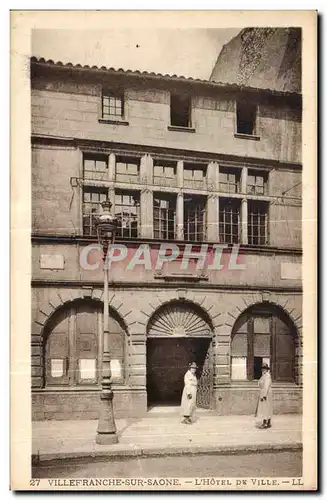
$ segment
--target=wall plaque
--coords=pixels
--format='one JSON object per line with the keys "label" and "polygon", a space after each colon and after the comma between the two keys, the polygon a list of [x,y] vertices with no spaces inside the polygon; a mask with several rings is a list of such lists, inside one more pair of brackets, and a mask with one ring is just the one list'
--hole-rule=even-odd
{"label": "wall plaque", "polygon": [[43,269],[48,269],[55,270],[64,269],[64,258],[62,254],[41,254],[40,257],[40,268]]}
{"label": "wall plaque", "polygon": [[297,280],[301,280],[302,278],[302,265],[299,263],[293,263],[283,262],[285,263],[281,263],[281,279]]}

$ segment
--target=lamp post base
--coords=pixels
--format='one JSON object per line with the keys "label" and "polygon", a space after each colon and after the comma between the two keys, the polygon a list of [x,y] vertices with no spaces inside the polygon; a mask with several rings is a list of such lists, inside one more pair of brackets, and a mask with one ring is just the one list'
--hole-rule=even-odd
{"label": "lamp post base", "polygon": [[97,434],[96,437],[96,443],[102,445],[109,445],[118,443],[118,438],[117,434]]}
{"label": "lamp post base", "polygon": [[113,398],[113,394],[111,390],[110,391],[101,393],[100,406],[99,417],[97,430],[96,441],[97,444],[113,444],[118,443],[118,439],[114,417],[112,400]]}

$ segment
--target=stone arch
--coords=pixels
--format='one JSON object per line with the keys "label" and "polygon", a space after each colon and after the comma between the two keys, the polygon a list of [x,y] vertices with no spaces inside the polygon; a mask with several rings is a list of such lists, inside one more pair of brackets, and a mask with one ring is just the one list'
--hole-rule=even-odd
{"label": "stone arch", "polygon": [[[248,319],[251,314],[255,314],[259,312],[268,311],[276,318],[283,322],[288,329],[290,338],[292,338],[293,346],[289,352],[289,360],[287,364],[292,360],[293,372],[293,381],[299,384],[302,380],[302,365],[301,361],[302,357],[302,346],[299,327],[294,320],[294,316],[297,317],[296,315],[291,315],[285,306],[285,308],[279,303],[273,302],[270,300],[264,300],[260,301],[254,301],[240,312],[235,320],[230,333],[230,355],[232,355],[232,345],[233,335],[239,332],[239,328],[243,328]],[[280,358],[274,358],[274,363],[276,363],[276,359],[284,359],[284,365],[285,361],[284,357],[285,353],[284,351]],[[275,343],[275,355],[271,354],[273,356],[278,356],[277,348]],[[241,335],[244,334],[244,330],[241,330]],[[277,338],[273,342],[277,342]]]}
{"label": "stone arch", "polygon": [[225,335],[228,334],[231,336],[232,330],[235,323],[239,316],[252,306],[259,305],[275,306],[285,313],[291,320],[296,330],[298,338],[301,336],[302,324],[302,314],[294,308],[291,307],[290,300],[283,296],[267,293],[263,293],[261,294],[253,294],[252,296],[242,297],[238,297],[233,308],[227,312],[227,316],[224,329],[225,331]]}
{"label": "stone arch", "polygon": [[[38,309],[35,321],[34,322],[32,335],[41,339],[43,336],[45,327],[54,315],[60,308],[65,307],[72,306],[76,301],[83,300],[93,301],[99,304],[103,304],[103,291],[92,287],[81,290],[55,290],[50,296],[48,302],[43,305]],[[109,297],[109,313],[111,311],[118,316],[125,325],[126,333],[129,334],[129,328],[132,323],[132,311],[128,309],[122,299],[121,299],[113,292]]]}
{"label": "stone arch", "polygon": [[149,319],[146,328],[147,336],[160,336],[164,337],[175,336],[201,336],[212,337],[214,329],[210,318],[207,312],[199,305],[189,300],[182,299],[173,299],[165,302],[155,310]]}
{"label": "stone arch", "polygon": [[144,306],[140,311],[142,319],[140,322],[147,328],[150,319],[158,309],[174,301],[184,301],[184,302],[199,308],[206,315],[213,330],[219,326],[221,326],[221,317],[222,313],[218,308],[216,303],[212,299],[204,295],[200,296],[190,290],[182,289],[178,289],[167,292],[156,293]]}
{"label": "stone arch", "polygon": [[[79,336],[76,329],[76,322],[79,314],[87,313],[91,316],[94,323],[87,332],[95,334],[95,345],[92,340],[88,340],[95,350],[94,355],[98,360],[102,358],[102,349],[100,354],[101,345],[99,335],[101,326],[100,319],[103,312],[103,304],[100,299],[96,299],[89,295],[84,297],[78,297],[72,300],[66,301],[57,307],[49,316],[42,329],[42,334],[39,339],[40,351],[39,356],[41,383],[42,387],[46,387],[47,373],[47,349],[51,336],[55,328],[65,320],[64,330],[60,330],[59,336],[65,331],[65,343],[69,344],[73,338],[74,345],[73,350],[76,357],[76,339]],[[126,361],[127,352],[126,352],[128,337],[128,328],[123,318],[116,309],[109,305],[110,327],[110,332],[115,338],[116,351],[117,349],[117,337],[122,340],[118,340],[119,350],[118,358],[122,360],[123,368]],[[65,354],[69,359],[71,354]],[[67,353],[71,352],[69,347]],[[62,353],[58,356],[62,358]],[[50,384],[53,385],[53,379]],[[48,361],[50,359],[48,353]],[[125,367],[123,372],[125,375]]]}

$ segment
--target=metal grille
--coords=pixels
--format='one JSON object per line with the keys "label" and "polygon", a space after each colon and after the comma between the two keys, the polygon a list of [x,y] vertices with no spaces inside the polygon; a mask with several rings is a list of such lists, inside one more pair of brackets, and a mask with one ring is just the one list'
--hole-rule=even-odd
{"label": "metal grille", "polygon": [[174,239],[175,235],[176,213],[176,199],[172,198],[165,198],[156,196],[153,201],[153,214],[154,234],[154,238],[159,239]]}
{"label": "metal grille", "polygon": [[108,199],[108,190],[99,188],[91,187],[83,187],[83,235],[88,236],[96,236],[97,232],[96,233],[95,215],[98,211],[101,204]]}
{"label": "metal grille", "polygon": [[205,358],[200,377],[198,383],[197,396],[196,403],[199,408],[204,408],[209,409],[211,406],[212,395],[213,389],[213,374],[212,351],[211,343],[205,356]]}
{"label": "metal grille", "polygon": [[115,196],[115,214],[117,218],[117,223],[116,236],[123,238],[136,238],[138,235],[140,207],[139,193],[136,192],[116,191]]}
{"label": "metal grille", "polygon": [[262,202],[256,202],[248,201],[248,243],[251,245],[268,245],[268,203]]}
{"label": "metal grille", "polygon": [[222,243],[239,243],[240,239],[240,201],[220,198],[219,203],[219,241]]}

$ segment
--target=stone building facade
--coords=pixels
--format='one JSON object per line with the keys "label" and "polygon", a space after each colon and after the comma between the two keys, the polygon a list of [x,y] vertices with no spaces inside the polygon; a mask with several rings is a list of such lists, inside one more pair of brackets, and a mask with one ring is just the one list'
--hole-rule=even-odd
{"label": "stone building facade", "polygon": [[302,395],[301,166],[301,95],[170,76],[59,63],[31,58],[32,152],[32,243],[33,251],[31,351],[32,361],[32,406],[34,419],[73,419],[98,417],[102,348],[99,342],[103,321],[103,273],[93,217],[103,200],[110,199],[118,221],[115,252],[110,271],[110,341],[115,417],[144,415],[150,406],[179,404],[185,371],[189,362],[195,360],[199,366],[198,405],[221,414],[254,414],[257,391],[257,382],[263,361],[271,365],[274,388],[274,412],[300,412]]}

